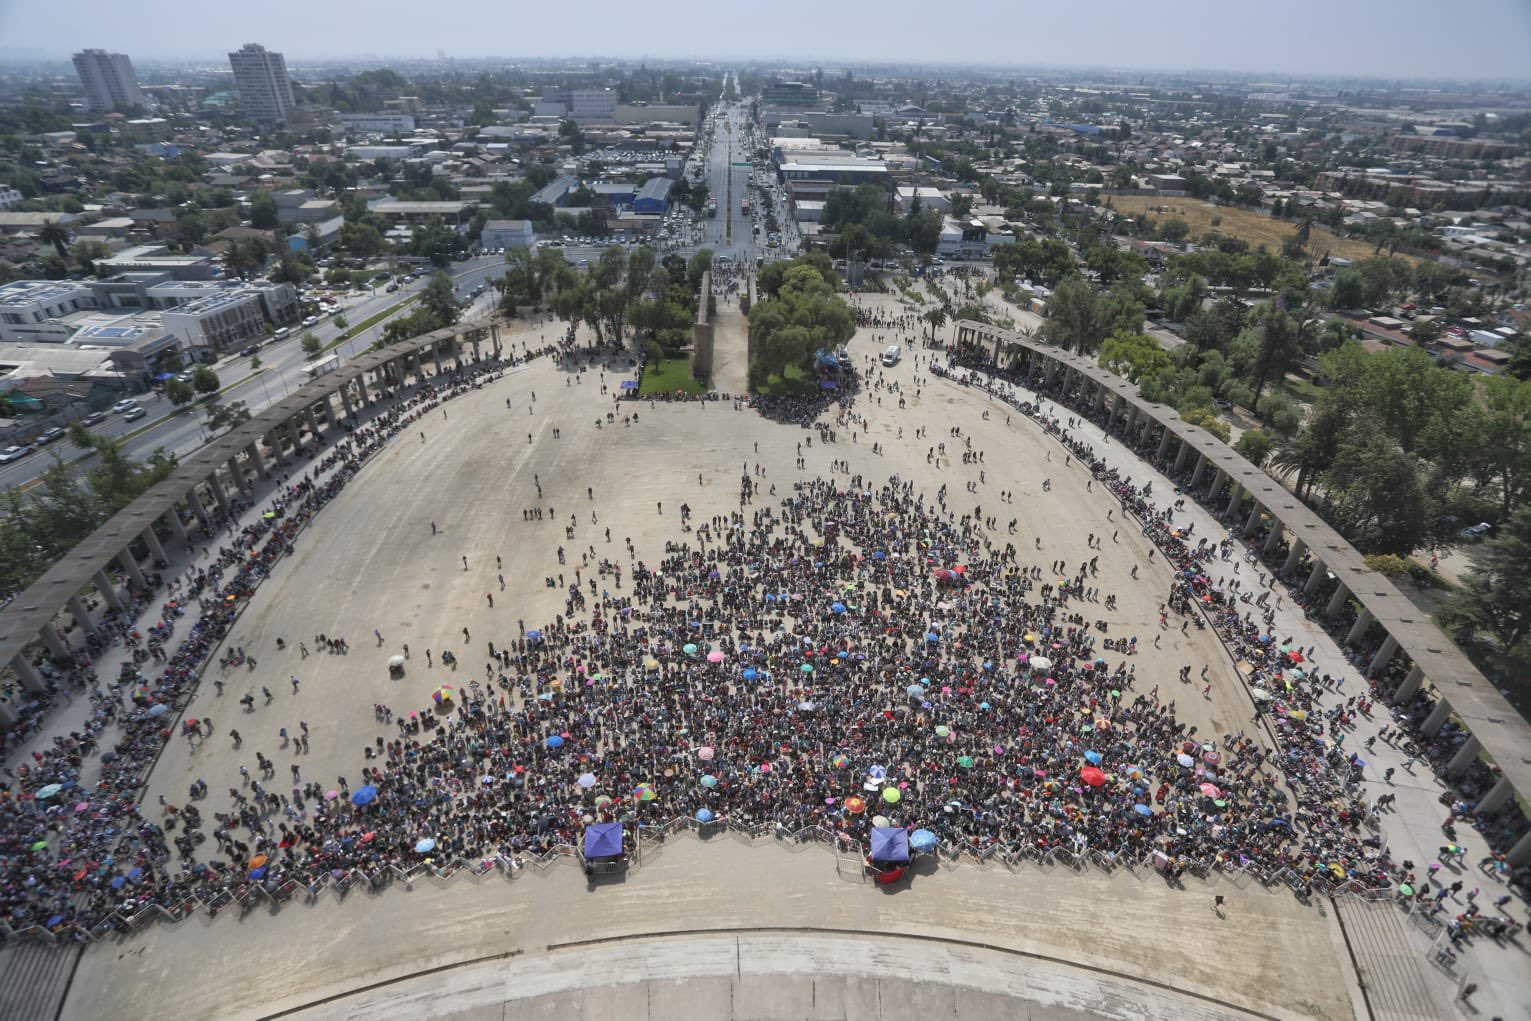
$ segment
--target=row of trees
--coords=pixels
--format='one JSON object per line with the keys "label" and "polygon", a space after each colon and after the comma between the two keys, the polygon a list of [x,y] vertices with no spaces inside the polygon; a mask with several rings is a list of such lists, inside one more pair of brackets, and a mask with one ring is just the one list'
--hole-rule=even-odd
{"label": "row of trees", "polygon": [[120,440],[93,433],[76,423],[70,426],[69,439],[79,448],[95,452],[95,460],[83,474],[78,474],[56,453],[53,464],[39,477],[38,485],[26,495],[14,487],[6,491],[0,511],[0,595],[13,596],[34,581],[100,525],[151,486],[169,476],[177,468],[174,456],[157,449],[144,464],[129,459]]}

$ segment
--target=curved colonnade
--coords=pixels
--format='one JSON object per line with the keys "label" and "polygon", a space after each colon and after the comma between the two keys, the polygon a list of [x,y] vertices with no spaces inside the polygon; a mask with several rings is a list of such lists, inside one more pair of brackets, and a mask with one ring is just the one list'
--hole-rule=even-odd
{"label": "curved colonnade", "polygon": [[[1499,769],[1497,781],[1478,801],[1479,812],[1497,811],[1516,793],[1531,799],[1531,727],[1492,684],[1388,578],[1368,568],[1360,554],[1312,509],[1205,429],[1181,420],[1173,408],[1141,398],[1134,384],[1098,366],[1094,360],[999,327],[963,319],[954,325],[954,343],[984,350],[1000,369],[1019,374],[1029,385],[1055,399],[1105,418],[1104,425],[1141,451],[1153,451],[1152,461],[1177,477],[1191,469],[1188,488],[1220,511],[1230,527],[1249,539],[1268,527],[1261,549],[1268,558],[1286,550],[1278,574],[1305,578],[1300,586],[1324,618],[1339,619],[1355,603],[1354,617],[1343,643],[1376,645],[1363,669],[1373,677],[1391,669],[1403,676],[1389,697],[1393,704],[1408,703],[1429,683],[1434,695],[1433,707],[1422,723],[1423,732],[1433,736],[1452,717],[1471,735],[1447,764],[1447,775],[1459,775],[1485,753]],[[1511,864],[1531,863],[1531,832],[1522,833],[1506,855]]]}

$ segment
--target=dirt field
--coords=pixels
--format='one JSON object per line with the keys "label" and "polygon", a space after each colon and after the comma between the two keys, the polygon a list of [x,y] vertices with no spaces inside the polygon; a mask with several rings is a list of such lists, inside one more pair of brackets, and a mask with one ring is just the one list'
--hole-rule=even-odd
{"label": "dirt field", "polygon": [[[1117,196],[1112,199],[1113,206],[1120,212],[1136,216],[1147,214],[1160,221],[1173,217],[1181,218],[1190,226],[1192,239],[1198,238],[1213,230],[1245,240],[1253,247],[1263,245],[1271,251],[1279,253],[1284,240],[1296,231],[1295,224],[1273,219],[1254,211],[1233,207],[1219,206],[1194,198],[1160,198],[1152,196]],[[1326,228],[1315,225],[1311,231],[1310,246],[1317,255],[1327,254],[1352,259],[1371,258],[1374,254],[1374,246],[1368,242],[1341,238]],[[1211,221],[1220,216],[1220,223],[1214,228]]]}

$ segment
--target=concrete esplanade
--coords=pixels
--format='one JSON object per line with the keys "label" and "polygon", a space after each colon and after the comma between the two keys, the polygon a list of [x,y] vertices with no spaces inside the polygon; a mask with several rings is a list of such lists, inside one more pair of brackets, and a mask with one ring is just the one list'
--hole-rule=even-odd
{"label": "concrete esplanade", "polygon": [[[955,324],[955,342],[989,351],[1000,369],[1020,372],[1037,387],[1053,387],[1071,403],[1107,415],[1106,426],[1119,429],[1134,442],[1152,447],[1159,463],[1170,459],[1177,476],[1193,465],[1188,488],[1210,500],[1223,498],[1223,517],[1249,538],[1268,525],[1263,551],[1272,556],[1285,539],[1289,549],[1281,568],[1283,576],[1307,568],[1303,591],[1311,597],[1333,586],[1316,610],[1333,619],[1354,599],[1360,611],[1344,639],[1348,645],[1372,634],[1382,637],[1365,671],[1374,676],[1402,657],[1406,671],[1392,698],[1394,705],[1414,699],[1428,679],[1436,694],[1434,706],[1421,725],[1426,734],[1434,735],[1453,716],[1471,735],[1448,763],[1448,773],[1458,775],[1485,753],[1499,769],[1497,782],[1479,801],[1479,811],[1494,811],[1514,793],[1531,798],[1531,727],[1484,676],[1389,579],[1365,566],[1362,555],[1314,512],[1264,472],[1207,431],[1180,419],[1174,409],[1139,397],[1136,385],[1098,366],[1093,360],[1000,327],[963,319]],[[1531,862],[1530,830],[1518,839],[1506,856],[1514,864]]]}
{"label": "concrete esplanade", "polygon": [[[70,655],[70,643],[54,624],[66,611],[84,633],[93,633],[98,625],[82,598],[93,586],[111,611],[127,606],[110,569],[116,564],[132,588],[148,589],[141,556],[153,562],[168,560],[162,542],[168,538],[189,544],[188,522],[194,520],[209,528],[213,521],[212,504],[229,516],[232,499],[246,489],[248,473],[266,478],[270,461],[285,463],[286,453],[300,443],[305,431],[316,437],[341,427],[342,418],[374,402],[374,389],[401,384],[409,374],[420,375],[423,359],[429,358],[439,374],[445,358],[461,368],[465,342],[479,360],[486,340],[497,357],[500,347],[498,326],[462,325],[419,336],[360,356],[333,371],[317,376],[251,419],[203,447],[162,480],[110,518],[13,601],[0,622],[0,670],[8,665],[28,692],[46,693],[45,681],[25,650],[39,639],[55,657]],[[18,720],[14,706],[0,698],[0,727],[11,728]]]}

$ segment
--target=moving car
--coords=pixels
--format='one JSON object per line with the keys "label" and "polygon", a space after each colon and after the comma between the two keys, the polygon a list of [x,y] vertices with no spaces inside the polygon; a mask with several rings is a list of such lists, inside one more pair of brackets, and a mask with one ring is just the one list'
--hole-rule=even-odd
{"label": "moving car", "polygon": [[54,427],[45,431],[37,437],[36,441],[38,445],[43,445],[51,443],[66,436],[66,430],[59,427]]}
{"label": "moving car", "polygon": [[253,344],[246,347],[240,351],[240,355],[248,357],[257,353],[259,349],[259,344]]}
{"label": "moving car", "polygon": [[97,411],[89,414],[81,419],[81,423],[86,426],[97,424],[105,420],[107,416],[105,412]]}
{"label": "moving car", "polygon": [[901,346],[897,345],[892,345],[885,349],[881,356],[881,362],[886,367],[891,367],[896,365],[901,358]]}
{"label": "moving car", "polygon": [[126,398],[113,405],[112,410],[115,413],[122,413],[137,406],[137,401],[133,398]]}
{"label": "moving car", "polygon": [[128,421],[133,421],[144,417],[147,413],[145,409],[140,406],[134,406],[126,412],[123,417]]}
{"label": "moving car", "polygon": [[33,448],[28,445],[13,445],[0,451],[0,463],[7,463],[19,459],[32,452]]}
{"label": "moving car", "polygon": [[1488,536],[1493,530],[1493,526],[1485,521],[1462,529],[1457,534],[1464,540],[1471,542],[1480,541]]}

